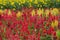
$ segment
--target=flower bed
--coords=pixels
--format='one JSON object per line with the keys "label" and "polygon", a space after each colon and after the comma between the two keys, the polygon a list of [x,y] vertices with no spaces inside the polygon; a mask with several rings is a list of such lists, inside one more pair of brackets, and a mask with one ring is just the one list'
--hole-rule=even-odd
{"label": "flower bed", "polygon": [[60,38],[60,13],[58,9],[57,8],[49,9],[37,9],[29,8],[31,9],[27,8],[23,8],[21,11],[17,10],[15,11],[10,9],[0,10],[0,40],[59,40]]}

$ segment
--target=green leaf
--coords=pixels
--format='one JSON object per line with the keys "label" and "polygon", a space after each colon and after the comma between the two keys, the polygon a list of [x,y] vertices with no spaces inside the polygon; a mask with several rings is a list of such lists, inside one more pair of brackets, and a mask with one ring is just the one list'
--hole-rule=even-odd
{"label": "green leaf", "polygon": [[58,29],[57,34],[57,36],[60,37],[60,31]]}

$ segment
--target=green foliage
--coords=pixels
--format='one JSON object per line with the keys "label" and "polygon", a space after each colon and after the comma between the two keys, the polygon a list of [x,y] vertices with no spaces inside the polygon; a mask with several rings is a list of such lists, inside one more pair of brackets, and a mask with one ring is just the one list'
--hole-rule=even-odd
{"label": "green foliage", "polygon": [[47,35],[45,36],[47,37],[41,37],[41,40],[52,40],[51,36]]}
{"label": "green foliage", "polygon": [[57,36],[60,37],[60,31],[58,29],[57,34]]}

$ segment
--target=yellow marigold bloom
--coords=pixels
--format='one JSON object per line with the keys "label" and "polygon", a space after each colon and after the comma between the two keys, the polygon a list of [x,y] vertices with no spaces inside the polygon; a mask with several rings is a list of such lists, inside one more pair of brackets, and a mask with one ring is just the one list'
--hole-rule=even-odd
{"label": "yellow marigold bloom", "polygon": [[56,20],[52,22],[51,25],[53,27],[57,27],[58,25],[58,20]]}
{"label": "yellow marigold bloom", "polygon": [[16,15],[18,17],[19,17],[23,14],[19,11],[18,12]]}
{"label": "yellow marigold bloom", "polygon": [[33,17],[35,14],[35,10],[31,10],[33,11],[31,13]]}
{"label": "yellow marigold bloom", "polygon": [[52,10],[52,14],[55,15],[57,15],[59,11],[57,10],[59,9],[55,8]]}
{"label": "yellow marigold bloom", "polygon": [[52,15],[52,8],[50,8],[50,12]]}

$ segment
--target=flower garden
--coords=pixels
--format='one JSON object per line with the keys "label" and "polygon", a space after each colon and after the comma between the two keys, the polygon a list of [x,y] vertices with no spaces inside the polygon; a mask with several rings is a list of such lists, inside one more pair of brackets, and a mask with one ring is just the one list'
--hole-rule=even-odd
{"label": "flower garden", "polygon": [[60,40],[60,5],[59,7],[60,3],[60,0],[0,0],[0,40]]}

